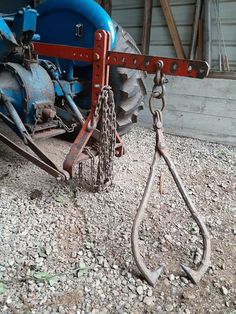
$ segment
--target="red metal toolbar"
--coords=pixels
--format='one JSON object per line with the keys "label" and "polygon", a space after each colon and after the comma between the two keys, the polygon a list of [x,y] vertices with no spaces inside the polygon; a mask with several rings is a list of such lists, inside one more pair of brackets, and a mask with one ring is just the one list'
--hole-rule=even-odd
{"label": "red metal toolbar", "polygon": [[[81,130],[79,134],[72,145],[70,151],[67,156],[64,162],[63,167],[70,175],[72,177],[74,176],[75,164],[79,161],[83,151],[94,131],[88,128],[88,125],[92,118],[93,117],[99,95],[101,91],[102,87],[109,84],[109,79],[108,77],[109,73],[109,69],[106,65],[105,60],[105,55],[110,45],[110,38],[107,32],[101,31],[95,35],[94,48],[94,53],[93,68],[92,91],[92,104],[90,113],[88,117],[83,125]],[[96,58],[96,54],[100,56],[99,58]],[[85,56],[86,58],[86,51]]]}
{"label": "red metal toolbar", "polygon": [[[162,71],[165,75],[183,76],[195,78],[203,78],[207,76],[209,69],[208,63],[204,61],[180,59],[168,58],[157,56],[151,56],[119,52],[106,51],[106,53],[102,56],[93,49],[60,45],[40,43],[34,43],[35,50],[38,54],[46,56],[79,61],[92,63],[93,62],[100,58],[105,58],[106,64],[115,66],[141,70],[151,74],[156,74],[156,65],[158,61],[162,61],[164,65]],[[99,36],[97,32],[95,36]]]}
{"label": "red metal toolbar", "polygon": [[[64,162],[63,168],[73,177],[76,163],[82,159],[83,151],[94,131],[88,128],[89,123],[92,120],[97,103],[98,97],[102,89],[105,85],[109,85],[109,71],[110,65],[115,66],[141,70],[151,74],[155,74],[157,70],[157,63],[160,62],[163,64],[162,73],[169,75],[182,76],[198,78],[204,78],[208,73],[209,68],[207,63],[203,61],[196,61],[180,59],[174,59],[155,56],[149,56],[119,52],[114,52],[110,51],[110,34],[107,32],[99,29],[95,34],[93,49],[60,45],[40,43],[34,43],[35,52],[40,55],[45,56],[71,60],[91,63],[93,67],[92,86],[92,102],[90,114],[84,123],[80,132],[72,145],[70,150]],[[121,140],[117,132],[116,139],[116,156],[121,156],[123,153],[123,146]]]}

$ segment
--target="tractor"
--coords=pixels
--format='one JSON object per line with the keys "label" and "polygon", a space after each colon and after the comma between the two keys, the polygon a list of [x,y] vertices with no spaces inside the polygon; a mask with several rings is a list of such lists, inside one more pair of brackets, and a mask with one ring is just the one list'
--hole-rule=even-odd
{"label": "tractor", "polygon": [[[45,0],[35,10],[29,6],[21,8],[15,13],[4,13],[0,18],[0,117],[23,141],[35,154],[31,154],[18,146],[1,133],[0,140],[32,162],[59,179],[69,179],[75,175],[76,164],[97,154],[100,148],[100,154],[107,155],[107,164],[113,155],[120,156],[124,153],[122,141],[119,135],[126,133],[137,119],[138,112],[143,108],[144,96],[146,92],[145,83],[146,73],[156,73],[158,61],[163,64],[163,73],[174,75],[182,75],[202,78],[207,74],[208,68],[206,62],[153,57],[141,55],[132,37],[110,18],[106,11],[93,0]],[[63,169],[58,169],[54,163],[42,152],[35,142],[39,138],[58,136],[64,134],[73,135],[75,140],[64,162]],[[102,103],[104,99],[113,104],[116,117],[112,127],[113,135],[109,134],[103,123],[109,124],[111,113],[102,117],[98,104],[98,98]],[[107,144],[105,149],[100,144],[105,135],[107,138],[105,142],[113,141],[113,145]],[[100,97],[104,87],[110,85],[111,91],[104,91],[104,97]],[[102,167],[109,168],[104,161]]]}
{"label": "tractor", "polygon": [[[171,59],[163,57],[142,55],[131,36],[112,20],[105,10],[93,0],[45,0],[35,8],[27,6],[18,9],[13,13],[3,13],[0,17],[0,118],[32,151],[24,149],[3,133],[0,133],[0,141],[45,171],[59,180],[68,180],[74,177],[82,166],[82,161],[90,159],[94,165],[95,156],[98,156],[97,175],[95,181],[96,186],[103,187],[112,181],[113,159],[124,154],[123,142],[121,136],[129,130],[133,122],[137,122],[137,116],[143,105],[146,92],[145,79],[147,73],[155,75],[154,86],[150,102],[150,110],[156,115],[153,102],[156,98],[161,100],[164,107],[164,92],[165,74],[170,75],[203,78],[207,75],[209,69],[207,63],[203,61]],[[54,163],[37,145],[37,139],[54,137],[63,136],[73,138],[73,142],[61,168],[57,167]]]}

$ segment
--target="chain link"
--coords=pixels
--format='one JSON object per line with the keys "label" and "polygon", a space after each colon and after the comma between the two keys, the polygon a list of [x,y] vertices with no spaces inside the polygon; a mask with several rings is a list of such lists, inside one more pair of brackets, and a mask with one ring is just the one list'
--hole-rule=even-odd
{"label": "chain link", "polygon": [[107,186],[112,185],[113,177],[113,171],[115,151],[116,137],[116,116],[115,109],[114,96],[111,87],[105,86],[102,90],[100,101],[101,101],[100,123],[100,144],[98,150],[98,163],[97,180],[96,185],[98,190],[102,190]]}
{"label": "chain link", "polygon": [[166,105],[165,89],[165,85],[168,81],[164,74],[162,73],[163,63],[164,62],[157,62],[157,69],[156,74],[154,78],[154,83],[150,97],[149,102],[149,108],[152,115],[155,115],[156,108],[155,110],[154,105],[154,100],[156,100],[156,99],[161,101],[161,109],[159,110],[163,111]]}
{"label": "chain link", "polygon": [[78,178],[81,185],[83,181],[83,163],[81,160],[78,165]]}
{"label": "chain link", "polygon": [[[99,143],[94,144],[93,149],[98,152],[98,161],[97,172],[95,166],[95,155],[90,147],[85,147],[84,152],[90,157],[91,161],[91,173],[92,187],[98,191],[101,191],[108,186],[112,185],[113,179],[113,170],[115,153],[116,135],[116,116],[115,109],[114,96],[112,90],[110,86],[105,86],[102,90],[100,95],[98,101],[91,123],[88,124],[88,129],[92,130],[97,127],[100,131],[100,139]],[[82,181],[82,177],[83,179],[82,170],[82,165],[78,164],[80,165],[79,172],[79,176]]]}
{"label": "chain link", "polygon": [[95,162],[95,156],[91,148],[92,147],[86,146],[88,147],[85,147],[84,151],[89,157],[91,161],[90,172],[91,170],[91,184],[93,189],[95,188],[96,180]]}
{"label": "chain link", "polygon": [[102,103],[102,99],[103,95],[101,93],[98,98],[98,101],[93,115],[91,120],[88,122],[87,129],[90,131],[94,130],[95,129],[96,129],[98,123],[100,110],[101,110]]}
{"label": "chain link", "polygon": [[[70,133],[74,132],[76,125],[75,123],[70,125],[72,126],[70,127],[69,128],[57,114],[55,117],[54,123],[55,122],[57,122],[58,126],[61,127],[66,130],[66,132]],[[31,136],[33,136],[35,133],[40,120],[41,120],[41,117],[37,117],[37,113],[36,115],[35,122],[32,128]]]}
{"label": "chain link", "polygon": [[59,126],[60,126],[65,129],[68,133],[70,133],[74,132],[75,129],[77,125],[76,123],[71,124],[71,128],[70,126],[69,128],[57,114],[55,117],[58,122]]}

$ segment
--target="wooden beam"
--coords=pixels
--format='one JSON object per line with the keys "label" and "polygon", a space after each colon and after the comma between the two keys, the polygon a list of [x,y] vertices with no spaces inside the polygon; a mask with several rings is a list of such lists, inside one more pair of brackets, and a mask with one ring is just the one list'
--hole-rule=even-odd
{"label": "wooden beam", "polygon": [[105,9],[111,17],[112,15],[112,0],[106,0],[105,3]]}
{"label": "wooden beam", "polygon": [[202,4],[202,0],[196,0],[195,13],[194,21],[193,26],[192,39],[190,53],[189,57],[192,61],[195,57],[196,52],[197,34],[198,36],[199,22],[200,16]]}
{"label": "wooden beam", "polygon": [[197,53],[197,59],[199,60],[203,60],[203,35],[204,37],[203,32],[203,20],[201,19],[199,20],[198,31],[198,36]]}
{"label": "wooden beam", "polygon": [[178,58],[185,58],[185,54],[183,48],[178,31],[174,20],[173,16],[168,0],[160,0],[160,2],[166,21],[170,34],[172,41],[174,45],[177,57]]}
{"label": "wooden beam", "polygon": [[142,53],[145,54],[149,54],[150,40],[151,31],[152,19],[152,6],[153,0],[147,0],[145,1],[144,14],[143,25],[142,44]]}
{"label": "wooden beam", "polygon": [[96,0],[96,2],[100,5],[107,11],[110,16],[112,15],[112,0]]}
{"label": "wooden beam", "polygon": [[36,4],[36,0],[30,0],[30,4],[31,8],[35,8],[37,3]]}

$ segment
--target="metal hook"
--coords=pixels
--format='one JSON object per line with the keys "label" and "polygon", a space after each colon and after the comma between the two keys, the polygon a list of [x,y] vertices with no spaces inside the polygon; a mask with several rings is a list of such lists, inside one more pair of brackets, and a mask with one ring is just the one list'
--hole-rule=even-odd
{"label": "metal hook", "polygon": [[198,283],[206,272],[210,264],[211,246],[210,239],[210,235],[204,222],[200,215],[197,211],[196,208],[188,194],[185,188],[181,179],[178,174],[174,164],[170,158],[169,154],[166,152],[161,152],[162,155],[170,171],[178,189],[187,207],[193,218],[196,222],[200,230],[201,235],[203,240],[203,254],[200,266],[196,271],[186,266],[182,265],[180,266],[184,271],[190,280],[194,283]]}
{"label": "metal hook", "polygon": [[155,153],[152,163],[150,167],[150,171],[141,202],[136,214],[133,224],[132,228],[131,237],[131,245],[134,258],[139,270],[150,285],[154,286],[158,279],[162,271],[163,267],[163,265],[161,265],[158,269],[154,271],[150,271],[145,264],[145,263],[140,253],[138,245],[138,231],[144,216],[148,201],[150,197],[151,192],[154,181],[155,175],[155,169],[158,156],[159,157],[157,153]]}
{"label": "metal hook", "polygon": [[211,251],[210,236],[208,231],[204,222],[198,213],[185,188],[181,179],[178,174],[174,164],[171,159],[166,147],[164,139],[162,123],[162,112],[158,110],[155,111],[153,116],[154,124],[154,129],[156,132],[156,147],[148,178],[141,202],[136,214],[132,227],[131,242],[132,250],[135,261],[140,271],[149,284],[155,285],[161,273],[163,266],[152,272],[147,267],[139,251],[138,242],[138,231],[144,216],[145,212],[151,193],[154,181],[157,161],[162,157],[165,161],[183,199],[194,220],[195,220],[200,230],[203,240],[203,254],[201,263],[198,269],[194,270],[186,266],[181,265],[182,268],[193,283],[198,283],[206,272],[210,264],[210,257]]}

